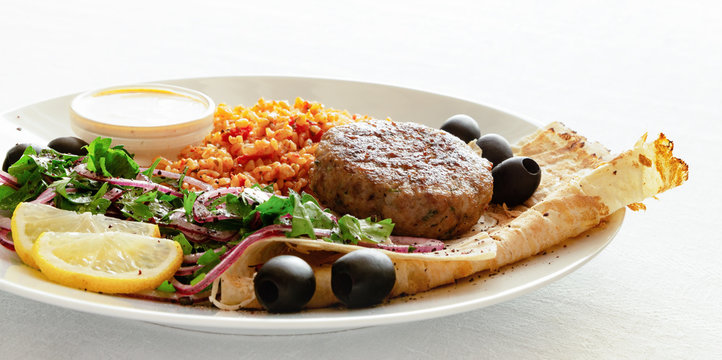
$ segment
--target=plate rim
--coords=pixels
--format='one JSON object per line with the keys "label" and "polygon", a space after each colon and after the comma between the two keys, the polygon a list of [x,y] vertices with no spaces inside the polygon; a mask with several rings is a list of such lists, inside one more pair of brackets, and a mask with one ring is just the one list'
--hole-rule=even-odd
{"label": "plate rim", "polygon": [[[459,100],[477,105],[480,105],[517,118],[538,127],[544,126],[543,123],[530,116],[512,111],[504,107],[474,100],[464,97],[453,96],[438,92],[405,86],[397,85],[390,83],[365,81],[353,79],[313,76],[294,76],[274,75],[270,74],[268,75],[222,75],[208,76],[186,77],[122,83],[116,83],[100,86],[103,88],[121,86],[125,86],[135,84],[161,84],[167,82],[175,82],[192,81],[208,79],[227,79],[231,78],[248,79],[293,79],[309,81],[325,81],[368,85],[375,86],[381,86],[389,88],[420,93],[442,97],[448,99]],[[75,96],[93,90],[92,88],[56,96],[49,97],[42,100],[15,106],[11,106],[7,109],[0,110],[0,117],[40,103],[55,101],[65,97]]]}

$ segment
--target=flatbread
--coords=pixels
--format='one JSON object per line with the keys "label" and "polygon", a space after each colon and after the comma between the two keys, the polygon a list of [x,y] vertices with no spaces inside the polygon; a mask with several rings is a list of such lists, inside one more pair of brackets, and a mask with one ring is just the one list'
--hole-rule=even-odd
{"label": "flatbread", "polygon": [[[646,142],[645,134],[632,149],[613,158],[608,150],[599,144],[589,141],[559,123],[552,123],[519,141],[513,148],[515,155],[533,157],[542,169],[542,181],[534,195],[523,204],[510,209],[499,205],[491,205],[470,232],[458,239],[445,241],[445,250],[424,254],[415,253],[407,254],[385,251],[394,262],[398,278],[390,297],[425,291],[484,270],[492,270],[534,255],[571,237],[576,236],[602,223],[609,215],[626,206],[634,210],[643,208],[642,200],[679,185],[687,180],[687,164],[672,155],[673,144],[661,134],[653,142]],[[358,246],[329,243],[317,240],[276,237],[255,243],[246,250],[243,256],[214,283],[211,301],[221,309],[261,308],[254,295],[253,282],[256,266],[279,254],[293,254],[302,257],[314,268],[317,284],[316,292],[307,307],[312,308],[329,306],[338,302],[331,290],[330,271],[332,262],[344,254],[356,250]]]}

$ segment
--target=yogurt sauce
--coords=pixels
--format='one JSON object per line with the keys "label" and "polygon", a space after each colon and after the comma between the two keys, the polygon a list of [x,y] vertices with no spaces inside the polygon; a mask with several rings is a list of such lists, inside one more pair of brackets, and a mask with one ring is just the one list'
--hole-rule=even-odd
{"label": "yogurt sauce", "polygon": [[197,98],[169,90],[161,89],[125,88],[104,91],[78,99],[79,101],[73,104],[76,110],[91,119],[102,119],[102,122],[108,125],[138,127],[154,127],[184,123],[201,117],[208,109],[208,105]]}

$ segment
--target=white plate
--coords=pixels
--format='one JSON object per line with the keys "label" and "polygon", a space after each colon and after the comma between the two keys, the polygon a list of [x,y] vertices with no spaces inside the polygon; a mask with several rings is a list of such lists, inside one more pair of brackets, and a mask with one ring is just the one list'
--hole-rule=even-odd
{"label": "white plate", "polygon": [[[606,225],[530,259],[501,269],[501,273],[491,276],[485,273],[461,280],[455,284],[412,296],[396,299],[385,305],[367,309],[351,310],[336,308],[306,311],[294,314],[269,314],[262,312],[229,312],[203,307],[189,307],[86,292],[50,283],[37,271],[23,265],[14,253],[0,248],[0,289],[34,300],[81,311],[127,319],[132,319],[197,330],[249,334],[291,334],[320,332],[407,322],[445,316],[484,307],[514,298],[558,279],[578,268],[599,253],[612,239],[621,225],[624,215],[624,209],[614,214]],[[251,105],[259,98],[292,100],[299,96],[305,99],[319,101],[330,107],[343,109],[380,118],[390,117],[398,121],[412,121],[438,127],[445,118],[458,113],[468,114],[478,120],[484,133],[493,132],[501,134],[513,141],[535,130],[539,126],[511,114],[480,104],[426,92],[376,84],[324,79],[281,77],[219,77],[160,81],[203,91],[219,103]],[[74,94],[41,102],[2,114],[0,133],[0,155],[17,142],[45,143],[55,137],[73,135],[69,125],[68,106]]]}

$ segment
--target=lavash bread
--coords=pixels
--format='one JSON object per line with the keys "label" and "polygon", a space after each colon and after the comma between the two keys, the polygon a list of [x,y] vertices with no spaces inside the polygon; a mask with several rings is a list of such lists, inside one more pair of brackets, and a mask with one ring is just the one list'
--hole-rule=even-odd
{"label": "lavash bread", "polygon": [[[459,239],[447,241],[445,251],[426,254],[403,254],[386,251],[394,262],[397,273],[397,281],[390,296],[418,293],[484,270],[492,270],[534,255],[550,247],[599,225],[606,217],[628,205],[634,210],[643,208],[639,201],[679,185],[687,179],[687,164],[672,155],[672,143],[661,134],[654,142],[646,142],[646,134],[632,149],[612,159],[608,150],[596,143],[592,143],[559,123],[553,123],[520,140],[514,147],[515,155],[533,157],[542,169],[542,182],[533,196],[523,204],[511,209],[497,205],[490,205],[475,227],[467,234]],[[253,278],[256,266],[277,255],[290,253],[301,256],[313,266],[317,282],[316,292],[307,307],[311,308],[328,306],[338,303],[330,287],[330,264],[343,254],[359,248],[355,246],[336,244],[315,240],[278,237],[253,244],[247,249],[245,254],[214,283],[211,301],[222,309],[261,308],[253,293]]]}

